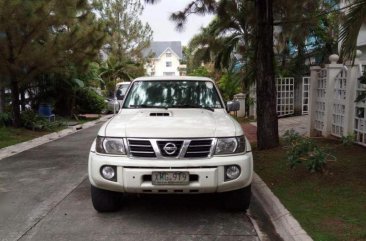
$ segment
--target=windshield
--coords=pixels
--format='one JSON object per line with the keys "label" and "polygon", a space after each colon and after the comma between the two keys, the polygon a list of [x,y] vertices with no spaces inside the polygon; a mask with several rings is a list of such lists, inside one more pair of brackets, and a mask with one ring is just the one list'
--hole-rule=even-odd
{"label": "windshield", "polygon": [[223,108],[222,104],[216,89],[213,83],[209,81],[178,81],[140,81],[134,82],[124,103],[124,108],[152,108],[156,107],[173,108]]}

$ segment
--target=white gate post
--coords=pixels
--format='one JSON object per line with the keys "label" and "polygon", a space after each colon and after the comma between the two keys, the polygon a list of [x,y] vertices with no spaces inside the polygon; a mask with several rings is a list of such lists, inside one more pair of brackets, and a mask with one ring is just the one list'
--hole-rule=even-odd
{"label": "white gate post", "polygon": [[345,116],[344,135],[354,134],[354,127],[355,122],[354,118],[355,114],[355,108],[356,104],[355,101],[357,97],[357,85],[358,79],[362,74],[362,68],[360,65],[361,63],[358,57],[363,53],[359,50],[357,50],[356,58],[355,58],[353,66],[348,66],[349,70],[348,72],[346,96]]}
{"label": "white gate post", "polygon": [[329,56],[329,58],[330,64],[326,65],[327,71],[328,71],[327,76],[326,86],[325,101],[324,123],[324,128],[323,126],[322,134],[324,137],[328,137],[331,133],[332,124],[332,120],[333,110],[332,112],[333,104],[334,93],[335,83],[335,78],[340,71],[342,70],[343,66],[342,64],[337,64],[338,59],[339,61],[339,56],[335,54]]}
{"label": "white gate post", "polygon": [[240,104],[240,108],[238,112],[237,113],[237,117],[244,117],[245,115],[245,99],[246,95],[244,93],[241,93],[234,95],[234,100],[237,100]]}
{"label": "white gate post", "polygon": [[317,135],[317,131],[315,129],[315,118],[316,102],[317,84],[319,72],[321,68],[319,67],[321,66],[313,66],[311,67],[310,68],[310,78],[309,82],[310,86],[309,90],[308,101],[309,106],[308,113],[308,136],[312,137]]}

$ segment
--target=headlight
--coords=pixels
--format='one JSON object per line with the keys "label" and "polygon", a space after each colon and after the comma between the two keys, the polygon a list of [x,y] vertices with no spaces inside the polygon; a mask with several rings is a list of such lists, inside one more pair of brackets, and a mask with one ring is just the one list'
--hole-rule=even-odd
{"label": "headlight", "polygon": [[124,155],[126,154],[124,146],[124,143],[122,138],[116,138],[104,137],[98,136],[96,140],[96,152],[101,153],[119,155]]}
{"label": "headlight", "polygon": [[238,137],[222,138],[218,138],[217,141],[215,153],[216,155],[233,154],[237,153],[241,153],[245,152],[245,140],[244,136],[240,136]]}

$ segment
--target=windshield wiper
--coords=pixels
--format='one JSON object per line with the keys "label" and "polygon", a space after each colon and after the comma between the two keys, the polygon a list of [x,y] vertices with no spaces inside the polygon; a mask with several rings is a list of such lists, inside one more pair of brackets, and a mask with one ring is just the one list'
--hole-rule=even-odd
{"label": "windshield wiper", "polygon": [[214,112],[214,108],[206,106],[196,105],[185,104],[183,105],[173,105],[168,107],[171,108],[199,108],[208,110]]}
{"label": "windshield wiper", "polygon": [[129,105],[130,108],[158,108],[167,109],[167,107],[165,106],[155,106],[143,104],[139,105]]}

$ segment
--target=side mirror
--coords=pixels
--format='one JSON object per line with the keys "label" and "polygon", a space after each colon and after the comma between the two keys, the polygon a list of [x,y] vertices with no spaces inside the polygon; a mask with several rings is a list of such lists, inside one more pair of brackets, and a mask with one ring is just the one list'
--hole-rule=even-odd
{"label": "side mirror", "polygon": [[119,111],[120,107],[120,105],[116,97],[113,99],[113,113],[114,115]]}
{"label": "side mirror", "polygon": [[239,111],[240,107],[240,103],[238,101],[232,100],[234,101],[228,101],[227,104],[227,111],[230,112],[234,112]]}

